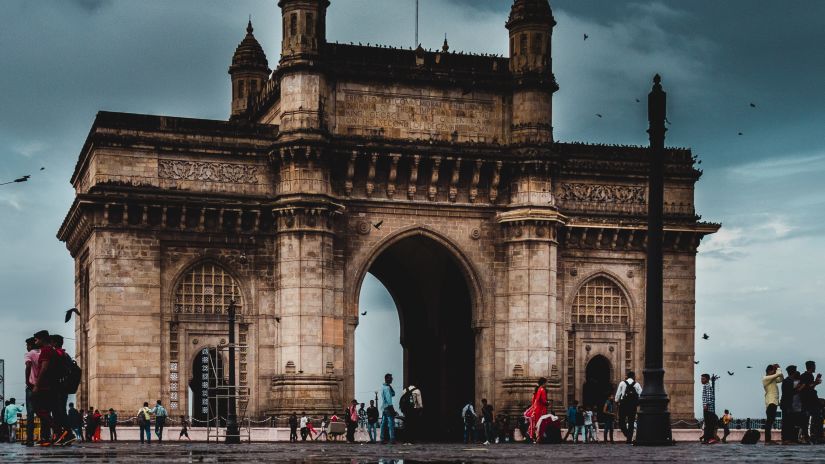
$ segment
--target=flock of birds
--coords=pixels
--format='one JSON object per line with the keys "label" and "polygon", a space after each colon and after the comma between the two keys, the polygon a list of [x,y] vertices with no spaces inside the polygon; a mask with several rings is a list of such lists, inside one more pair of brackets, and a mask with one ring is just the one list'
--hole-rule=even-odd
{"label": "flock of birds", "polygon": [[[711,338],[710,337],[707,333],[703,333],[702,338],[704,340],[708,340]],[[736,373],[732,371],[726,371],[729,376],[732,376]],[[749,365],[745,367],[748,369],[752,369],[753,367]],[[699,361],[694,361],[694,364],[697,365],[699,364]]]}

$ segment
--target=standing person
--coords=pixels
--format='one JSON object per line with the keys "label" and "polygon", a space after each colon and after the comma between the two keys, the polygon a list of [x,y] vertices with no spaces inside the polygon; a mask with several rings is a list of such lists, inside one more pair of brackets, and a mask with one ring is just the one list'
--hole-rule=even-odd
{"label": "standing person", "polygon": [[493,425],[494,419],[494,410],[492,406],[488,402],[486,398],[483,398],[481,411],[482,417],[482,425],[484,430],[485,440],[484,445],[488,445],[495,441]]}
{"label": "standing person", "polygon": [[2,411],[0,413],[0,442],[8,441],[9,437],[8,434],[9,428],[5,421],[5,412],[6,408],[10,403],[8,400],[3,403]]}
{"label": "standing person", "polygon": [[298,437],[297,433],[299,422],[297,415],[294,411],[293,413],[289,418],[288,422],[290,429],[290,436],[289,441],[293,443],[297,442]]}
{"label": "standing person", "polygon": [[52,434],[51,439],[41,433],[40,446],[50,446],[59,441],[62,436],[62,431],[54,420],[51,412],[56,402],[51,387],[52,381],[56,375],[56,360],[57,354],[51,345],[51,339],[48,331],[42,330],[34,334],[35,346],[40,349],[37,364],[38,375],[37,380],[32,389],[32,399],[37,417],[40,418],[41,430],[47,430]]}
{"label": "standing person", "polygon": [[[190,423],[186,416],[181,414],[180,419],[181,425],[181,429],[179,435],[179,442],[184,436],[186,437],[188,441],[192,441],[188,434],[188,428],[190,427]],[[293,415],[294,417],[294,412]]]}
{"label": "standing person", "polygon": [[75,407],[74,403],[69,403],[68,417],[69,425],[78,440],[83,440],[84,435],[83,432],[83,419],[82,415]]}
{"label": "standing person", "polygon": [[118,417],[116,413],[113,408],[110,408],[106,417],[106,425],[108,426],[110,435],[110,441],[118,441],[117,436],[117,421]]}
{"label": "standing person", "polygon": [[765,393],[766,416],[765,429],[765,444],[773,444],[771,433],[777,413],[777,409],[779,405],[779,386],[785,380],[780,368],[779,364],[773,364],[766,367],[766,375],[762,378],[762,383]]}
{"label": "standing person", "polygon": [[608,444],[608,436],[610,444],[614,443],[614,438],[613,434],[614,426],[614,422],[616,419],[616,405],[614,399],[614,394],[610,393],[602,408],[602,412],[604,419],[604,427],[603,432],[604,438],[604,442]]}
{"label": "standing person", "polygon": [[566,442],[567,438],[571,436],[575,430],[575,420],[576,414],[578,407],[578,401],[574,400],[570,406],[568,406],[566,413],[566,418],[568,426],[568,429],[562,441]]}
{"label": "standing person", "polygon": [[[34,426],[35,410],[32,398],[32,391],[37,381],[39,371],[38,366],[38,361],[40,349],[36,347],[34,336],[26,339],[26,348],[27,352],[24,356],[26,387],[25,403],[26,409],[26,446],[34,446]],[[45,428],[41,425],[41,436],[44,435]]]}
{"label": "standing person", "polygon": [[574,416],[574,420],[575,428],[573,436],[573,443],[578,443],[579,436],[582,435],[586,443],[586,438],[584,428],[584,411],[583,406],[579,405],[576,409]]}
{"label": "standing person", "polygon": [[349,407],[346,412],[347,426],[347,433],[346,438],[347,442],[351,443],[355,443],[355,432],[358,426],[359,419],[358,412],[358,403],[356,399],[353,399]]}
{"label": "standing person", "polygon": [[308,423],[308,419],[305,412],[302,412],[302,415],[299,422],[301,437],[302,441],[306,441],[308,434],[308,429],[307,425]]}
{"label": "standing person", "polygon": [[[816,366],[815,361],[806,361],[805,365],[806,371],[800,375],[800,399],[802,403],[802,408],[807,418],[810,418],[810,431],[809,435],[811,443],[818,444],[822,442],[823,421],[821,407],[816,390],[817,386],[822,383],[822,375],[818,374],[814,377]],[[808,424],[806,419],[805,424]]]}
{"label": "standing person", "polygon": [[18,414],[21,414],[25,409],[21,406],[16,404],[16,398],[11,398],[5,407],[4,414],[4,423],[6,424],[8,432],[8,442],[13,444],[16,440],[18,425]]}
{"label": "standing person", "polygon": [[463,408],[461,413],[464,423],[464,436],[463,434],[464,443],[467,444],[473,441],[474,437],[475,429],[475,425],[477,416],[474,410],[474,406],[472,401],[469,401]]}
{"label": "standing person", "polygon": [[[321,431],[317,434],[313,440],[316,441],[323,435],[326,440],[329,441],[329,436],[327,432],[328,422],[329,424],[329,417],[325,414],[321,421]],[[311,422],[308,422],[308,428],[310,428],[311,432],[315,432],[311,428]]]}
{"label": "standing person", "polygon": [[157,437],[159,442],[162,442],[163,436],[163,432],[168,414],[166,409],[161,405],[161,400],[156,400],[156,406],[150,412],[155,415],[155,433]]}
{"label": "standing person", "polygon": [[388,443],[395,444],[395,420],[396,412],[393,405],[393,399],[395,392],[392,386],[393,377],[390,373],[386,373],[385,380],[381,390],[382,409],[381,436],[382,443]]}
{"label": "standing person", "polygon": [[370,443],[376,443],[376,429],[380,426],[378,425],[379,419],[379,412],[373,400],[370,400],[369,406],[366,410],[367,420],[367,427]]}
{"label": "standing person", "polygon": [[[311,418],[307,418],[306,427],[308,435],[311,440],[315,440],[316,439],[319,434],[315,429],[313,425]],[[313,438],[313,434],[315,434],[316,438]]]}
{"label": "standing person", "polygon": [[584,442],[587,443],[594,441],[593,431],[593,412],[591,408],[587,407],[583,412],[584,432]]}
{"label": "standing person", "polygon": [[[732,416],[729,410],[725,409],[721,421],[723,429],[723,433],[722,442],[727,444],[727,438],[730,434],[730,424],[732,420]],[[770,444],[767,440],[765,444]]]}
{"label": "standing person", "polygon": [[360,403],[360,406],[358,410],[358,424],[359,430],[364,431],[365,431],[366,427],[366,421],[367,417],[366,414],[365,403]]}
{"label": "standing person", "polygon": [[534,443],[538,443],[538,436],[537,423],[540,418],[547,413],[548,400],[547,399],[547,392],[545,387],[547,379],[542,377],[538,379],[537,386],[534,392],[530,407],[524,416],[529,419],[528,432],[529,437]]}
{"label": "standing person", "polygon": [[84,414],[85,424],[85,441],[89,442],[93,441],[95,429],[94,416],[94,407],[89,407],[88,411]]}
{"label": "standing person", "polygon": [[619,421],[619,425],[622,432],[625,435],[627,444],[632,444],[634,433],[637,409],[642,389],[641,385],[635,381],[635,372],[629,371],[627,375],[627,379],[619,384],[615,397],[618,403]]}
{"label": "standing person", "polygon": [[420,419],[422,418],[423,410],[423,404],[420,389],[414,385],[410,385],[404,389],[399,401],[399,405],[401,412],[404,416],[404,436],[406,442],[412,442],[420,439],[421,427]]}
{"label": "standing person", "polygon": [[95,408],[93,417],[94,419],[94,424],[93,441],[97,442],[102,440],[101,438],[102,414]]}
{"label": "standing person", "polygon": [[77,440],[69,424],[66,407],[68,400],[68,393],[65,389],[65,384],[57,380],[67,376],[69,367],[72,362],[71,358],[63,348],[64,338],[60,335],[54,334],[50,336],[51,344],[55,352],[54,363],[55,371],[55,375],[52,380],[53,384],[52,389],[52,399],[54,402],[51,407],[52,420],[57,423],[61,430],[61,435],[58,439],[59,445],[68,445]]}
{"label": "standing person", "polygon": [[140,427],[140,440],[141,444],[146,443],[151,445],[151,410],[148,402],[144,402],[142,408],[138,410],[137,414],[139,429]]}
{"label": "standing person", "polygon": [[799,374],[795,365],[790,365],[786,367],[787,377],[782,381],[781,388],[782,395],[780,401],[780,406],[783,413],[781,435],[783,445],[792,444],[798,442],[797,418],[794,412],[794,398],[796,394],[796,382],[795,378]]}
{"label": "standing person", "polygon": [[702,394],[703,415],[704,425],[704,433],[701,441],[706,444],[714,444],[719,442],[716,436],[717,424],[718,418],[715,413],[715,391],[713,386],[710,382],[710,374],[701,374]]}

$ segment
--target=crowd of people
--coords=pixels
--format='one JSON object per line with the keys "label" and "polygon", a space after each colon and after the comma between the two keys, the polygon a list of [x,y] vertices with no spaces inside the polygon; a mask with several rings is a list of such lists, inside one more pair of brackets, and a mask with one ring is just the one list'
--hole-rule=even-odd
{"label": "crowd of people", "polygon": [[[764,443],[769,444],[820,444],[825,443],[823,435],[823,413],[825,413],[825,400],[819,398],[816,388],[822,383],[822,375],[816,373],[816,362],[807,360],[804,372],[800,372],[796,365],[790,365],[785,368],[787,375],[783,374],[779,364],[772,364],[766,367],[765,375],[762,379],[766,411],[766,419],[764,425]],[[715,385],[710,374],[701,374],[704,434],[701,439],[703,443],[712,444],[726,441],[730,431],[729,426],[733,418],[729,410],[725,410],[721,419],[716,412]],[[775,440],[773,432],[778,410],[782,413],[781,440]],[[722,438],[717,437],[720,424],[723,430]]]}

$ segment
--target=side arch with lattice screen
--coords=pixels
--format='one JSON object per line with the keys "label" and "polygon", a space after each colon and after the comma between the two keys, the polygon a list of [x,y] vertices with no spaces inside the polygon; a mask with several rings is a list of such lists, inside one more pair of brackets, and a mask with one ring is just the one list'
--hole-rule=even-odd
{"label": "side arch with lattice screen", "polygon": [[243,298],[237,281],[220,265],[210,262],[205,262],[192,267],[179,281],[174,293],[174,312],[192,314],[226,314],[230,301],[234,299],[236,308],[239,313],[243,311]]}
{"label": "side arch with lattice screen", "polygon": [[625,324],[629,322],[629,305],[625,294],[619,286],[611,280],[601,275],[588,280],[579,290],[574,299],[572,309],[572,322],[586,324],[601,324],[606,325]]}

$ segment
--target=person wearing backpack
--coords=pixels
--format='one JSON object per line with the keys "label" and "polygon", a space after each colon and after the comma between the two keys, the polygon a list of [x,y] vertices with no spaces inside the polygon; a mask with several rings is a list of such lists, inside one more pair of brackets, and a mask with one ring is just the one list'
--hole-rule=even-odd
{"label": "person wearing backpack", "polygon": [[[42,330],[34,334],[35,346],[41,349],[37,364],[38,378],[32,390],[32,399],[36,413],[40,420],[42,430],[51,430],[52,440],[41,439],[39,446],[63,445],[65,440],[71,440],[74,434],[63,429],[64,423],[57,420],[54,414],[58,400],[63,397],[55,388],[56,381],[60,376],[61,366],[60,356],[52,345],[52,340],[48,331]],[[61,407],[65,411],[65,402]],[[58,411],[56,417],[61,416]]]}
{"label": "person wearing backpack", "polygon": [[470,443],[474,441],[475,429],[476,422],[477,416],[474,410],[474,406],[472,401],[469,401],[462,410],[462,416],[464,423],[464,444]]}
{"label": "person wearing backpack", "polygon": [[409,443],[420,439],[421,431],[421,421],[423,410],[423,405],[419,388],[413,385],[409,385],[404,391],[399,401],[399,406],[404,416],[404,431],[405,441]]}
{"label": "person wearing backpack", "polygon": [[138,424],[140,431],[140,441],[142,445],[144,442],[144,434],[145,436],[145,442],[149,444],[151,443],[151,412],[148,402],[144,402],[142,408],[138,410],[137,414]]}
{"label": "person wearing backpack", "polygon": [[76,393],[76,387],[72,392],[71,383],[71,379],[74,362],[69,354],[63,348],[64,338],[60,335],[54,334],[50,336],[52,346],[56,352],[55,365],[56,369],[53,380],[53,402],[51,412],[53,419],[63,430],[57,442],[64,446],[68,445],[77,440],[70,426],[67,411],[68,395],[71,393]]}
{"label": "person wearing backpack", "polygon": [[627,379],[620,383],[615,396],[618,402],[619,420],[619,425],[622,432],[625,436],[628,444],[632,444],[635,426],[636,416],[639,401],[642,391],[641,385],[635,381],[635,372],[629,371],[627,375]]}

